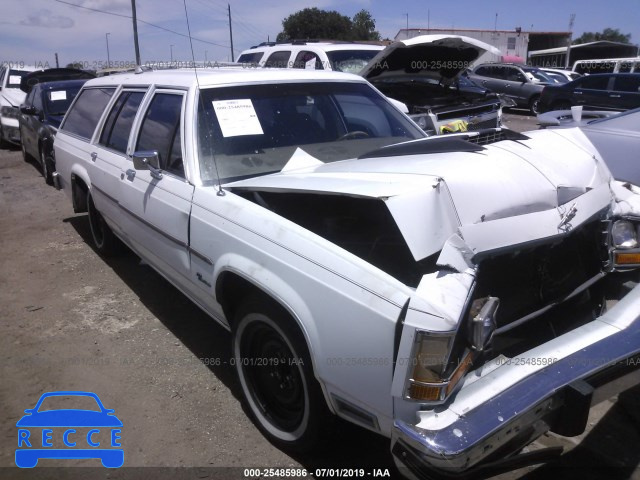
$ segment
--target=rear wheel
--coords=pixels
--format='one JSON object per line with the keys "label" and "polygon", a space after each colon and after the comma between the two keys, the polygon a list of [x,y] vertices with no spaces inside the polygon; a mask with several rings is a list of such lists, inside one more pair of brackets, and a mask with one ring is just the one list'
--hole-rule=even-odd
{"label": "rear wheel", "polygon": [[244,396],[245,404],[260,430],[270,441],[281,447],[297,451],[308,451],[319,443],[321,433],[328,431],[326,419],[331,418],[319,385],[313,374],[311,358],[303,336],[298,326],[284,309],[271,301],[259,296],[249,297],[237,313],[232,330],[232,344],[235,364]]}
{"label": "rear wheel", "polygon": [[46,183],[49,185],[53,185],[53,179],[52,175],[53,169],[53,159],[51,155],[47,155],[44,151],[40,151],[40,155],[41,171]]}
{"label": "rear wheel", "polygon": [[541,96],[537,95],[533,97],[532,97],[529,104],[529,108],[532,114],[534,115],[538,115],[539,111],[539,103],[540,97]]}
{"label": "rear wheel", "polygon": [[117,253],[117,240],[111,229],[95,206],[91,194],[87,191],[87,207],[89,223],[93,240],[97,251],[104,256],[112,256]]}

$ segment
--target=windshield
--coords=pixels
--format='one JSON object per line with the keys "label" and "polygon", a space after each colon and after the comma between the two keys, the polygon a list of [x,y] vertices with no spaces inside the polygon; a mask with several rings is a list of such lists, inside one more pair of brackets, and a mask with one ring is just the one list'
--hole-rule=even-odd
{"label": "windshield", "polygon": [[333,70],[338,71],[355,74],[361,71],[369,62],[373,58],[380,52],[377,50],[341,50],[339,51],[334,51],[326,52]]}
{"label": "windshield", "polygon": [[10,69],[9,72],[8,79],[6,87],[9,88],[20,88],[20,85],[22,77],[32,72],[26,71]]}
{"label": "windshield", "polygon": [[45,92],[45,109],[48,114],[54,116],[61,116],[65,114],[74,98],[80,90],[81,86],[76,86],[78,87],[55,89],[49,90]]}
{"label": "windshield", "polygon": [[218,173],[221,183],[280,171],[294,155],[309,157],[326,163],[356,157],[383,146],[424,137],[424,133],[368,84],[327,82],[323,83],[287,83],[206,89],[201,91],[198,118],[198,134],[200,170],[204,182],[216,182]]}

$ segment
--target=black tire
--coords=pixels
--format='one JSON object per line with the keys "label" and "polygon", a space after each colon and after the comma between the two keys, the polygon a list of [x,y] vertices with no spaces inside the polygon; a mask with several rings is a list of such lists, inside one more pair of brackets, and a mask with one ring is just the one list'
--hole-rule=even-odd
{"label": "black tire", "polygon": [[326,404],[319,384],[314,377],[310,355],[303,336],[298,326],[286,311],[272,301],[260,296],[252,296],[244,302],[236,314],[232,329],[232,347],[235,364],[243,393],[245,406],[262,433],[276,446],[292,451],[302,452],[310,450],[320,445],[333,420]]}
{"label": "black tire", "polygon": [[53,185],[53,179],[52,175],[53,167],[53,159],[50,154],[45,154],[44,150],[41,150],[40,155],[41,172],[45,181],[49,185]]}
{"label": "black tire", "polygon": [[538,115],[539,111],[539,104],[540,96],[536,95],[531,98],[531,99],[529,103],[529,108],[532,114],[534,115]]}
{"label": "black tire", "polygon": [[87,191],[87,209],[90,228],[92,237],[96,250],[102,255],[107,257],[115,255],[118,251],[117,239],[108,225],[100,213],[95,206],[90,193]]}
{"label": "black tire", "polygon": [[21,148],[23,160],[24,162],[28,162],[29,161],[31,156],[27,153],[24,144],[21,143]]}

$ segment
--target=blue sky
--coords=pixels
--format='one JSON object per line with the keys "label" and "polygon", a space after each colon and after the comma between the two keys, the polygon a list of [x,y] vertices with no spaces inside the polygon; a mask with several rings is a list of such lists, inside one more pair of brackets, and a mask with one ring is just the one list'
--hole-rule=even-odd
{"label": "blue sky", "polygon": [[[313,3],[290,0],[230,0],[236,57],[240,51],[269,38],[273,40],[282,27],[281,22],[288,15],[306,7],[316,7],[327,10],[335,10],[350,17],[363,8],[369,10],[376,21],[377,30],[385,37],[393,38],[400,28],[405,28],[408,14],[410,28],[450,28],[493,29],[497,18],[497,28],[543,31],[567,31],[571,14],[575,13],[574,38],[585,31],[600,31],[607,27],[617,28],[624,33],[632,33],[631,43],[640,43],[640,0],[624,0],[617,2],[598,0],[497,0],[481,2],[469,0],[442,2],[370,0],[319,0]],[[65,4],[55,0],[3,0],[12,6],[4,9],[0,25],[0,62],[54,63],[54,52],[59,54],[61,66],[74,61],[80,61],[90,66],[107,58],[107,32],[111,61],[134,61],[132,28],[130,0],[65,0]],[[226,0],[186,0],[191,27],[195,57],[199,60],[230,60],[230,54]],[[173,60],[191,60],[188,38],[139,22],[138,27],[142,61],[168,61],[173,53]],[[187,34],[183,0],[136,0],[138,19],[181,34]],[[109,15],[72,6],[68,3],[113,13]]]}

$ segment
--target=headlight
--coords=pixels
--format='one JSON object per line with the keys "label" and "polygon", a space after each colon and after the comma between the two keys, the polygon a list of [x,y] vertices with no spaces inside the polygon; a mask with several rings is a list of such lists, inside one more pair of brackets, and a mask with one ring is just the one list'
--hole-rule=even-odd
{"label": "headlight", "polygon": [[19,109],[15,107],[9,106],[5,106],[1,107],[0,111],[2,115],[8,118],[18,118],[19,113]]}
{"label": "headlight", "polygon": [[611,235],[613,246],[620,249],[630,249],[638,247],[638,240],[637,227],[632,222],[625,220],[619,220],[613,223],[611,231]]}
{"label": "headlight", "polygon": [[416,122],[421,129],[428,133],[435,133],[434,125],[432,120],[428,114],[414,114],[409,117],[415,122]]}
{"label": "headlight", "polygon": [[441,403],[452,393],[459,381],[470,368],[473,358],[471,352],[467,352],[460,360],[452,373],[445,377],[445,372],[450,362],[449,358],[454,338],[454,334],[438,334],[430,332],[417,331],[411,357],[413,365],[407,385],[405,397],[410,400],[425,402]]}

